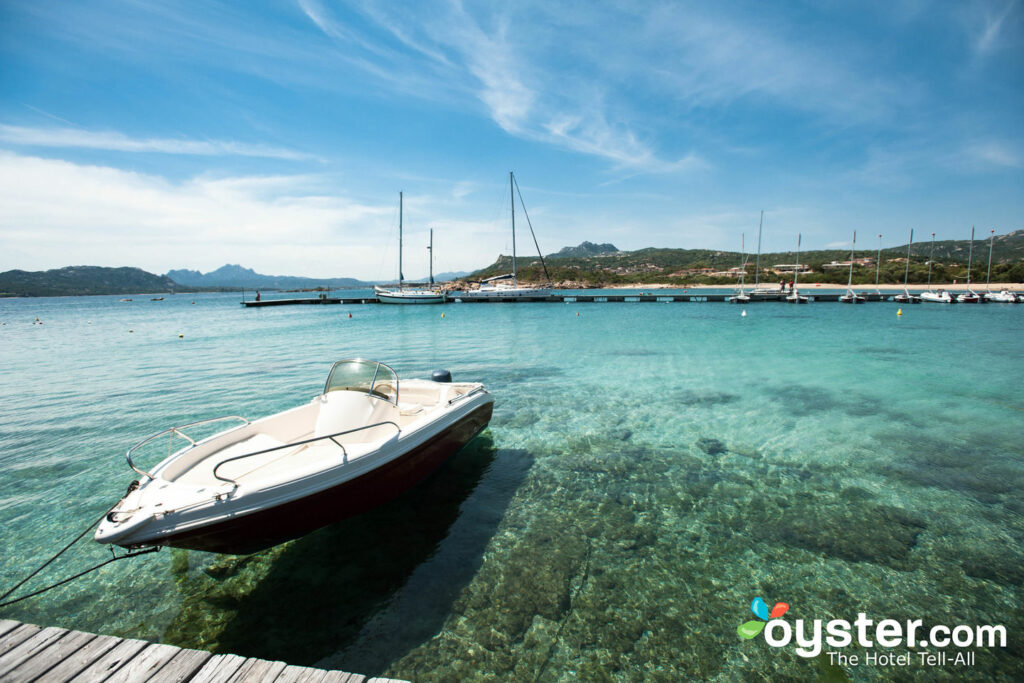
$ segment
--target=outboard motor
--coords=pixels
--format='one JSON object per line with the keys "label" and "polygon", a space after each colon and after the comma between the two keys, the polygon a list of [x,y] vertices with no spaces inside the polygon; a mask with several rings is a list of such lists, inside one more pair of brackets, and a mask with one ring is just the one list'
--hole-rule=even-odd
{"label": "outboard motor", "polygon": [[442,383],[452,383],[452,376],[449,370],[443,369],[439,369],[432,372],[432,381]]}

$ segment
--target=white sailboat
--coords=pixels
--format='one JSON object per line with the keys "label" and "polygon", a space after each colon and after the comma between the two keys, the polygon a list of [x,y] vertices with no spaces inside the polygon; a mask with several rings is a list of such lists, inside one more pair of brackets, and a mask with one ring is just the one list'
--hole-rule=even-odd
{"label": "white sailboat", "polygon": [[[517,277],[515,226],[515,192],[517,185],[514,178],[514,173],[510,171],[510,189],[512,240],[512,273],[489,278],[482,281],[479,288],[459,293],[458,297],[463,300],[482,299],[495,299],[508,300],[545,298],[551,295],[551,287],[545,288],[519,285]],[[530,225],[531,233],[546,274],[546,268],[535,236]],[[523,205],[524,213],[529,225],[529,218]]]}
{"label": "white sailboat", "polygon": [[971,290],[970,278],[970,274],[972,263],[973,250],[974,232],[974,226],[972,226],[971,237],[969,251],[969,260],[967,274],[967,291],[957,297],[958,303],[969,303],[973,304],[985,302],[979,295]]}
{"label": "white sailboat", "polygon": [[930,283],[932,267],[934,256],[934,249],[935,233],[933,232],[930,252],[928,274],[928,291],[921,293],[920,297],[924,302],[943,303],[955,303],[955,300],[950,293],[941,288],[933,292],[930,287]]}
{"label": "white sailboat", "polygon": [[736,294],[728,298],[729,303],[745,304],[750,302],[751,298],[745,291],[745,272],[747,261],[745,251],[745,234],[741,234],[741,257],[742,261],[740,279],[741,277],[740,288]]}
{"label": "white sailboat", "polygon": [[794,279],[792,288],[790,293],[785,299],[787,303],[806,304],[809,300],[807,296],[800,295],[798,289],[798,277],[800,269],[799,258],[799,254],[801,242],[801,234],[798,232],[798,246],[796,254],[796,265],[794,271]]}
{"label": "white sailboat", "polygon": [[856,237],[856,231],[854,231],[851,247],[850,263],[847,293],[840,297],[839,301],[843,303],[862,304],[866,302],[866,298],[852,290],[852,274],[853,268]]}
{"label": "white sailboat", "polygon": [[759,279],[760,269],[759,264],[760,258],[764,211],[762,209],[759,225],[757,255],[755,265],[755,278],[754,289],[749,294],[750,299],[762,300],[769,299],[774,300],[778,300],[784,293],[782,289],[776,290],[771,288],[759,286]]}
{"label": "white sailboat", "polygon": [[[399,275],[397,288],[390,288],[378,286],[374,287],[375,295],[380,303],[397,304],[437,304],[444,303],[446,298],[444,293],[434,289],[427,289],[420,287],[416,287],[408,289],[404,288],[404,276],[402,270],[402,253],[403,241],[402,237],[403,223],[403,193],[400,191],[399,238]],[[429,248],[430,254],[430,284],[433,285],[432,266],[432,228]]]}
{"label": "white sailboat", "polygon": [[911,229],[908,245],[907,257],[905,267],[905,282],[904,293],[895,296],[894,299],[897,303],[904,303],[917,304],[921,303],[921,297],[909,293],[908,286],[909,266],[911,255],[911,247],[913,239],[913,229]]}
{"label": "white sailboat", "polygon": [[986,302],[1005,303],[1019,303],[1018,295],[1004,288],[998,292],[992,292],[990,287],[991,265],[995,229],[990,230],[990,231],[990,249],[986,282],[986,292],[984,296]]}

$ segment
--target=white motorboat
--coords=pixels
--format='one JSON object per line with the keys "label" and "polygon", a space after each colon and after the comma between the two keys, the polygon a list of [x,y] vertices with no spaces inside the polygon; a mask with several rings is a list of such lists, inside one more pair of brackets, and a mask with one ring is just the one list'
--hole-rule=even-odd
{"label": "white motorboat", "polygon": [[[127,451],[128,464],[141,476],[95,531],[95,540],[125,547],[167,546],[235,554],[250,553],[288,540],[385,503],[418,483],[489,424],[494,400],[481,383],[453,382],[448,371],[436,371],[433,380],[399,380],[394,370],[382,363],[361,359],[339,361],[332,366],[323,393],[304,405],[253,421],[233,415],[167,429],[146,439]],[[146,472],[132,461],[146,444],[184,438],[186,445]],[[231,420],[240,424],[198,441],[190,436],[200,424]]]}
{"label": "white motorboat", "polygon": [[1006,289],[1003,289],[998,292],[986,292],[984,299],[988,302],[1001,303],[1018,303],[1019,301],[1018,295]]}
{"label": "white motorboat", "polygon": [[847,293],[840,297],[839,301],[843,303],[862,304],[866,302],[866,298],[862,295],[852,290],[852,276],[856,235],[856,231],[854,231],[851,246],[850,262]]}
{"label": "white motorboat", "polygon": [[[399,254],[398,265],[399,269],[398,288],[375,286],[374,291],[379,303],[396,304],[437,304],[444,303],[446,299],[445,294],[437,290],[422,287],[405,289],[402,265],[402,255],[403,241],[402,237],[403,223],[403,193],[400,191],[399,234]],[[432,264],[432,237],[433,229],[430,233],[430,245],[428,249],[430,253],[430,285],[433,285]]]}
{"label": "white motorboat", "polygon": [[908,286],[909,266],[911,255],[911,249],[913,238],[913,229],[910,230],[910,238],[908,244],[907,256],[905,266],[905,273],[904,292],[893,297],[894,301],[898,303],[920,304],[922,300],[920,296],[914,295],[909,292]]}
{"label": "white motorboat", "polygon": [[972,225],[969,253],[969,260],[967,272],[967,291],[957,297],[958,303],[968,303],[973,304],[984,303],[985,299],[976,293],[971,288],[971,281],[970,279],[973,253],[973,244],[975,231]]}
{"label": "white motorboat", "polygon": [[[512,273],[491,277],[480,282],[479,288],[463,291],[454,296],[463,301],[484,300],[543,300],[550,296],[552,288],[547,288],[519,285],[517,277],[517,260],[515,230],[515,189],[517,185],[513,172],[510,172],[510,188],[512,243]],[[547,275],[546,265],[540,250],[527,213],[523,203],[523,208],[546,277]],[[522,199],[520,192],[520,203]]]}
{"label": "white motorboat", "polygon": [[940,288],[934,291],[930,290],[921,293],[920,297],[923,302],[946,303],[950,304],[956,301],[948,291]]}

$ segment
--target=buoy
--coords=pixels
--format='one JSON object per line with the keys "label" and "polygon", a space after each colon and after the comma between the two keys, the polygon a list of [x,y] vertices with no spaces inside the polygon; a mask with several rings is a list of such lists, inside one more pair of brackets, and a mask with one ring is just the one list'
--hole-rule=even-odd
{"label": "buoy", "polygon": [[446,313],[442,312],[441,317],[444,318],[445,318],[445,314]]}
{"label": "buoy", "polygon": [[902,316],[902,310],[900,307],[897,312],[897,316]]}
{"label": "buoy", "polygon": [[129,332],[132,333],[135,331],[132,329],[130,329]]}
{"label": "buoy", "polygon": [[352,318],[352,314],[350,312],[348,315],[348,318]]}
{"label": "buoy", "polygon": [[180,334],[178,335],[179,339],[183,339],[183,334]]}
{"label": "buoy", "polygon": [[579,318],[580,314],[577,310],[576,315],[577,318],[578,316]]}
{"label": "buoy", "polygon": [[741,314],[741,317],[746,317],[747,313],[746,310],[743,310]]}

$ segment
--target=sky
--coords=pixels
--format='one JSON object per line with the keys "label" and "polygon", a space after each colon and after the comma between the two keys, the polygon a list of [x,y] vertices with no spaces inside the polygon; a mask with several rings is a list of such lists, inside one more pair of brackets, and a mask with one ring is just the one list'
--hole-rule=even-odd
{"label": "sky", "polygon": [[[543,253],[588,240],[631,250],[652,246],[733,250],[756,244],[760,211],[765,211],[763,251],[806,249],[844,247],[856,229],[860,247],[905,245],[911,227],[917,239],[967,239],[974,224],[980,237],[1024,228],[1024,0],[809,2],[591,2],[552,0],[505,2],[402,2],[309,0],[234,2],[4,0],[0,5],[0,269],[38,270],[73,265],[136,266],[157,274],[180,267],[207,271],[235,262],[267,274],[386,279],[397,273],[398,195],[404,193],[405,276],[426,274],[428,231],[434,229],[435,272],[477,269],[512,251],[508,174],[513,170]],[[517,252],[532,252],[529,234],[517,231]]]}

